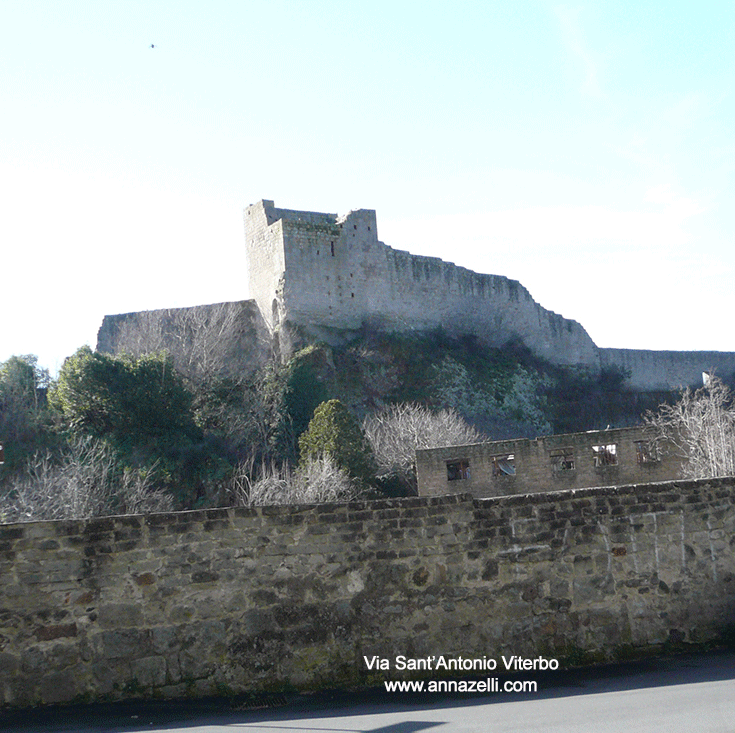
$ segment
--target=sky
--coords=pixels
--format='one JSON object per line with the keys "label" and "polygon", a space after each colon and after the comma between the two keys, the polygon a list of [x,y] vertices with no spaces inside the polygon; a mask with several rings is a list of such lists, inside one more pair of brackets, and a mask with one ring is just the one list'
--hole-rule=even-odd
{"label": "sky", "polygon": [[379,239],[395,248],[446,259],[469,269],[518,279],[542,306],[581,323],[599,347],[735,351],[732,311],[735,261],[735,2],[611,1],[484,0],[477,2],[310,0],[233,1],[0,0],[0,362],[16,354],[35,354],[53,374],[80,345],[94,346],[103,315],[249,298],[242,209],[262,198],[275,200],[276,207],[338,213],[361,208],[376,209]]}

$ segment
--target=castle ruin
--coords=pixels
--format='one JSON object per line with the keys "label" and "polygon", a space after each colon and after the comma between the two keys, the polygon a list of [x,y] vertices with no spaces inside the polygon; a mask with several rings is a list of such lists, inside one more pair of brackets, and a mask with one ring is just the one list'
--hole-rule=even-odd
{"label": "castle ruin", "polygon": [[[241,363],[231,362],[238,368],[259,363],[272,348],[284,357],[307,341],[318,340],[333,344],[343,343],[365,326],[381,331],[409,333],[442,329],[451,335],[472,334],[491,347],[517,340],[550,363],[598,372],[604,368],[619,368],[629,375],[629,386],[642,390],[670,389],[701,382],[702,372],[714,370],[723,377],[735,373],[735,353],[658,351],[598,348],[581,325],[540,306],[519,282],[499,275],[479,274],[434,257],[418,256],[391,247],[378,240],[376,211],[361,209],[343,216],[275,208],[274,201],[262,200],[247,207],[244,214],[251,300],[228,304],[231,312],[242,310],[234,352],[242,353]],[[171,349],[174,357],[194,348],[207,331],[206,319],[199,318],[200,330],[187,326],[173,334],[170,323],[187,321],[187,313],[196,309],[172,309],[106,316],[98,334],[98,350],[110,353],[144,349],[146,338],[141,339],[141,331],[156,332],[159,344]],[[195,307],[201,317],[207,308],[220,309],[213,320],[219,322],[223,304]]]}

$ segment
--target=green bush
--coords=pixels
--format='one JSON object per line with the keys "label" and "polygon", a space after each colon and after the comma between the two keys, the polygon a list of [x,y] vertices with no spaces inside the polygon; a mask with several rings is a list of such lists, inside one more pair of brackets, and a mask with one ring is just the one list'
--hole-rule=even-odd
{"label": "green bush", "polygon": [[64,362],[58,378],[49,392],[49,405],[61,414],[68,427],[77,430],[81,429],[100,436],[111,435],[122,443],[148,438],[161,438],[181,432],[191,438],[199,437],[200,433],[193,420],[192,399],[166,353],[149,354],[138,357],[114,357],[92,351],[88,346],[84,346]]}
{"label": "green bush", "polygon": [[364,483],[372,481],[376,472],[376,465],[371,449],[359,424],[339,400],[330,400],[319,405],[316,409],[307,429],[299,438],[300,459],[303,463],[328,455],[338,467],[346,471],[351,476]]}

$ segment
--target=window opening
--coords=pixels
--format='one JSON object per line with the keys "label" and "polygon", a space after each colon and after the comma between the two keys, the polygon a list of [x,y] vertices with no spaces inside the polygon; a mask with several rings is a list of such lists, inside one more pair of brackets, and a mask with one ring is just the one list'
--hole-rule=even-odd
{"label": "window opening", "polygon": [[330,245],[331,249],[331,256],[335,257],[334,245],[333,241]]}
{"label": "window opening", "polygon": [[551,461],[554,471],[568,471],[575,470],[574,450],[570,448],[564,448],[551,451],[550,456]]}
{"label": "window opening", "polygon": [[659,458],[655,445],[646,440],[634,441],[637,463],[642,464],[658,462]]}
{"label": "window opening", "polygon": [[595,467],[618,465],[617,448],[616,444],[608,444],[606,445],[596,445],[592,447],[594,463]]}
{"label": "window opening", "polygon": [[494,456],[491,458],[493,471],[493,477],[510,476],[516,475],[515,460],[514,454],[504,454],[502,455]]}
{"label": "window opening", "polygon": [[470,477],[469,461],[465,460],[455,461],[447,462],[447,481],[462,480],[468,480]]}

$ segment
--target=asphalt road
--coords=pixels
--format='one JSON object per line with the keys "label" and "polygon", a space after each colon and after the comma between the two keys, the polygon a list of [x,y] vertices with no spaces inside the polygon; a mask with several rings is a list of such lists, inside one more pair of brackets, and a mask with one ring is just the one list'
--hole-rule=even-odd
{"label": "asphalt road", "polygon": [[591,670],[537,674],[538,691],[534,693],[453,694],[393,693],[377,690],[358,693],[339,692],[231,701],[215,700],[180,703],[129,703],[0,713],[0,731],[23,733],[72,731],[76,733],[159,731],[187,733],[273,733],[277,731],[312,733],[418,733],[422,731],[480,731],[484,733],[639,733],[735,733],[735,652],[718,652],[700,655],[672,657]]}

